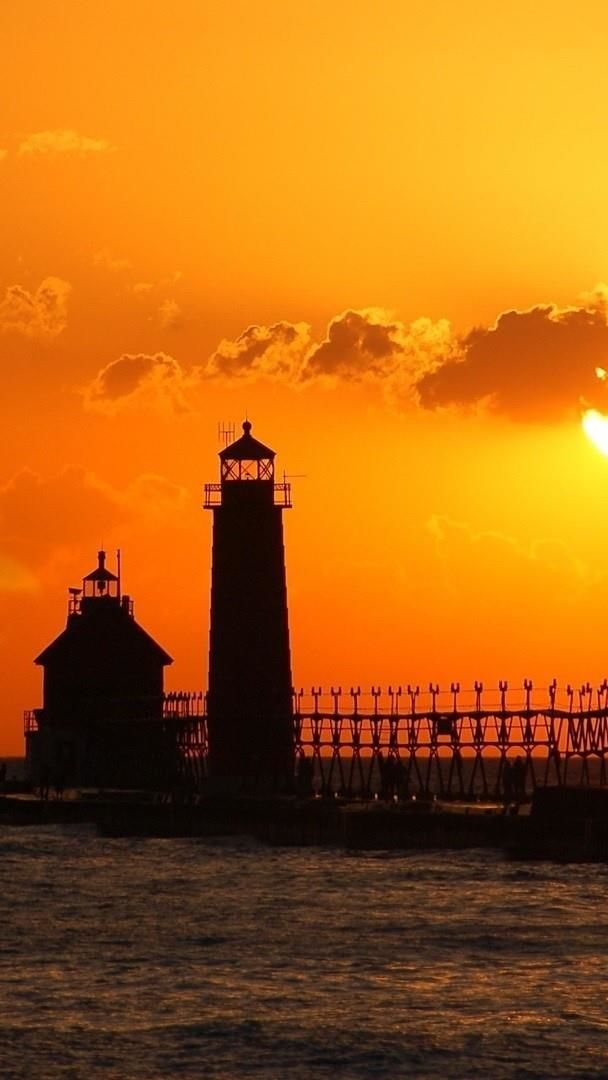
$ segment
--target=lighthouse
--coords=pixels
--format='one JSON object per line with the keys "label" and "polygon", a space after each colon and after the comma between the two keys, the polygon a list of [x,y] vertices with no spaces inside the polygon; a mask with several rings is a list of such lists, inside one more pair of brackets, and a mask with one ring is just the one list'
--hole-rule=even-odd
{"label": "lighthouse", "polygon": [[84,577],[81,588],[70,588],[66,628],[36,657],[35,663],[43,668],[43,707],[26,713],[26,739],[28,774],[36,785],[45,777],[68,787],[163,788],[174,779],[175,753],[171,735],[163,721],[163,671],[173,660],[134,618],[133,599],[121,593],[120,571],[113,573],[106,564],[106,551],[100,550],[96,568]]}
{"label": "lighthouse", "polygon": [[252,436],[252,425],[247,419],[243,424],[243,435],[220,452],[220,482],[205,485],[204,505],[213,515],[208,704],[209,760],[211,781],[225,791],[255,791],[282,790],[290,785],[293,775],[293,707],[282,511],[291,506],[290,484],[275,482],[275,452]]}

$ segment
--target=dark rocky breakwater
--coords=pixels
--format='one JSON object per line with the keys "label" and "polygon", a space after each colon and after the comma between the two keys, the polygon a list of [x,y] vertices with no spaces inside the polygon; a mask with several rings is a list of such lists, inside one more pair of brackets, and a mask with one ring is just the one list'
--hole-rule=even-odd
{"label": "dark rocky breakwater", "polygon": [[93,823],[102,835],[168,837],[249,835],[273,845],[292,846],[327,845],[358,849],[501,847],[520,830],[525,818],[507,813],[501,805],[450,805],[420,800],[386,803],[376,799],[368,802],[317,798],[214,797],[187,804],[124,794],[118,797],[47,799],[0,797],[0,824],[19,826],[50,824],[71,825]]}
{"label": "dark rocky breakwater", "polygon": [[538,788],[530,805],[487,803],[443,803],[437,800],[351,801],[336,798],[254,797],[208,797],[193,803],[159,800],[141,793],[117,793],[90,798],[39,799],[23,796],[0,796],[0,824],[16,826],[93,824],[102,836],[175,838],[247,835],[270,845],[290,847],[327,846],[356,850],[423,850],[495,848],[514,858],[608,862],[608,789],[574,789]]}

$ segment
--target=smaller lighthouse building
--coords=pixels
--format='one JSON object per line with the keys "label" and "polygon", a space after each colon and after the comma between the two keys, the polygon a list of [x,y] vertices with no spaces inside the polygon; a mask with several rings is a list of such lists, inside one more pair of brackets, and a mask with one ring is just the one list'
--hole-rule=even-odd
{"label": "smaller lighthouse building", "polygon": [[43,706],[26,714],[26,752],[31,782],[59,786],[160,788],[170,783],[175,764],[175,744],[163,721],[163,670],[173,659],[135,620],[132,598],[121,594],[120,574],[109,571],[103,549],[95,569],[84,577],[81,588],[70,589],[67,620],[64,630],[36,657],[35,663],[43,667]]}

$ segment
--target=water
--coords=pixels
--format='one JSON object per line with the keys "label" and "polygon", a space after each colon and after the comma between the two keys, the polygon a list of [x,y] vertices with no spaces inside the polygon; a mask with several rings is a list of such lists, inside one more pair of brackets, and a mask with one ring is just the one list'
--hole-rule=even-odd
{"label": "water", "polygon": [[247,840],[107,840],[84,828],[0,829],[0,927],[0,1075],[17,1078],[132,1078],[203,1077],[215,1080],[245,1077],[285,1080],[478,1077],[487,1080],[608,1076],[608,969],[606,964],[608,867],[509,863],[493,852],[357,854],[321,849],[271,849]]}

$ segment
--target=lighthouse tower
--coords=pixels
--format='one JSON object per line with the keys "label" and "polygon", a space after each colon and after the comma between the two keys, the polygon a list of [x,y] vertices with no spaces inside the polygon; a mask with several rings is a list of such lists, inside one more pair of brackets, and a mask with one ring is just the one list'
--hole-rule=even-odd
{"label": "lighthouse tower", "polygon": [[220,484],[206,484],[204,507],[213,511],[209,674],[208,695],[209,754],[210,776],[227,790],[277,790],[289,785],[293,774],[293,710],[282,512],[291,506],[289,484],[274,482],[274,452],[251,435],[251,422],[243,422],[243,435],[220,452]]}

